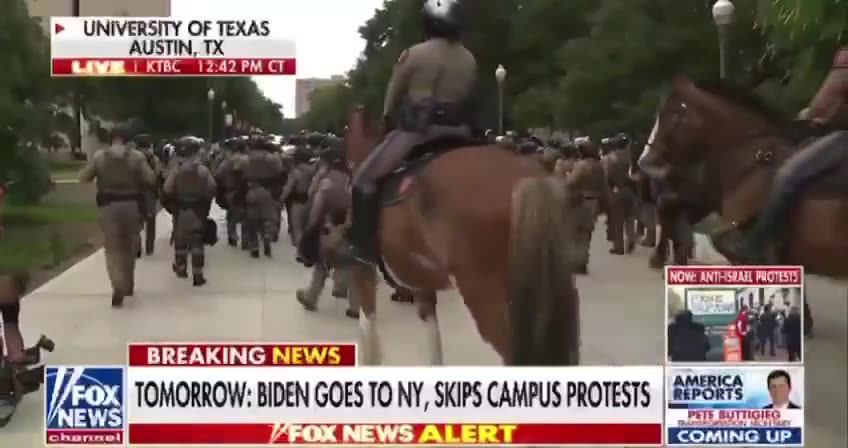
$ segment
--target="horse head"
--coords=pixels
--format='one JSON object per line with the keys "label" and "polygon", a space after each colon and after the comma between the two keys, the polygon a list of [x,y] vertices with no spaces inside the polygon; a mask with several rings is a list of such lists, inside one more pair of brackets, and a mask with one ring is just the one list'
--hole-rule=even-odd
{"label": "horse head", "polygon": [[752,143],[780,136],[784,121],[778,114],[748,89],[735,86],[724,81],[696,82],[685,76],[679,76],[674,79],[671,91],[662,103],[656,115],[654,125],[638,164],[650,177],[662,179],[678,171],[702,170],[707,167],[719,171],[737,171],[735,167],[744,166],[750,167],[755,156],[747,157]]}
{"label": "horse head", "polygon": [[382,131],[382,124],[373,122],[369,117],[367,110],[364,105],[356,105],[351,113],[345,131],[345,153],[348,164],[350,168],[354,168],[360,164],[365,159],[376,144],[379,137]]}

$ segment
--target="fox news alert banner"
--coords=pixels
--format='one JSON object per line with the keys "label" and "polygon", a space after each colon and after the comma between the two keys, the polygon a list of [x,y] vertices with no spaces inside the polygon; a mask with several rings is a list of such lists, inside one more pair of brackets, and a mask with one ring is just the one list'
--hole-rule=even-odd
{"label": "fox news alert banner", "polygon": [[214,445],[254,445],[277,444],[312,445],[474,445],[478,444],[658,446],[663,442],[663,367],[622,367],[517,368],[505,367],[355,367],[356,348],[347,344],[232,344],[136,344],[129,346],[128,367],[52,366],[47,369],[45,422],[47,444]]}
{"label": "fox news alert banner", "polygon": [[284,31],[272,21],[260,18],[252,20],[236,19],[192,19],[161,17],[51,17],[51,42],[52,76],[231,76],[294,75],[296,71],[295,43],[284,36]]}
{"label": "fox news alert banner", "polygon": [[755,445],[786,446],[803,446],[804,408],[804,368],[799,366],[783,366],[688,367],[669,367],[667,377],[667,403],[666,416],[667,444],[682,446],[712,445],[749,447]]}

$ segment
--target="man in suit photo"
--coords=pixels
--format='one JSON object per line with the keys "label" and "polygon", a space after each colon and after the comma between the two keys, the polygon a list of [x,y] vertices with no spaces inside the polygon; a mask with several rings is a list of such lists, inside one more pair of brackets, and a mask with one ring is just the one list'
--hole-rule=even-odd
{"label": "man in suit photo", "polygon": [[801,407],[790,401],[791,387],[791,378],[788,372],[784,370],[774,370],[767,377],[767,385],[772,402],[763,409],[800,409]]}

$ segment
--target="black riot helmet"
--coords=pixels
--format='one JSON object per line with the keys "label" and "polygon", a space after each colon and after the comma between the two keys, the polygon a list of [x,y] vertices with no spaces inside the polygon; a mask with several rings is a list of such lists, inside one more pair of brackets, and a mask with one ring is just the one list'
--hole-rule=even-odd
{"label": "black riot helmet", "polygon": [[113,144],[115,143],[124,144],[131,142],[131,133],[128,126],[122,125],[117,125],[110,129],[110,139]]}
{"label": "black riot helmet", "polygon": [[345,154],[342,145],[332,145],[327,148],[322,150],[319,154],[319,158],[321,162],[332,168],[347,170],[347,164]]}
{"label": "black riot helmet", "polygon": [[458,0],[425,0],[423,7],[424,30],[428,38],[443,38],[454,41],[459,40],[462,28]]}
{"label": "black riot helmet", "polygon": [[203,143],[202,140],[192,136],[185,136],[180,138],[176,141],[175,148],[177,154],[181,157],[191,157],[198,153]]}
{"label": "black riot helmet", "polygon": [[153,146],[153,138],[148,134],[136,134],[133,138],[133,143],[140,149],[145,149],[149,148]]}
{"label": "black riot helmet", "polygon": [[632,140],[628,134],[622,132],[616,135],[614,139],[614,147],[617,149],[626,149],[630,144]]}
{"label": "black riot helmet", "polygon": [[312,159],[313,155],[312,151],[308,147],[302,146],[297,146],[292,153],[292,158],[295,163],[308,163]]}
{"label": "black riot helmet", "polygon": [[315,132],[309,134],[306,138],[308,145],[314,148],[321,148],[325,147],[326,140],[325,136],[319,133]]}

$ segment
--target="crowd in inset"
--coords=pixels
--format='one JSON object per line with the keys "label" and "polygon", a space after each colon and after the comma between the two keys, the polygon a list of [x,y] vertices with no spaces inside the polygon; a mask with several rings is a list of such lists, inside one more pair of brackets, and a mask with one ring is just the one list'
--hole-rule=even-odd
{"label": "crowd in inset", "polygon": [[[752,308],[743,303],[733,325],[740,344],[742,361],[767,361],[784,360],[792,362],[801,360],[802,340],[803,335],[811,335],[812,323],[802,318],[801,311],[797,305],[776,309],[772,302]],[[702,323],[695,321],[692,311],[682,310],[675,315],[674,321],[668,327],[668,355],[670,360],[676,362],[690,362],[707,361],[708,354],[713,347],[708,336],[706,327]],[[806,302],[802,305],[806,308]]]}

